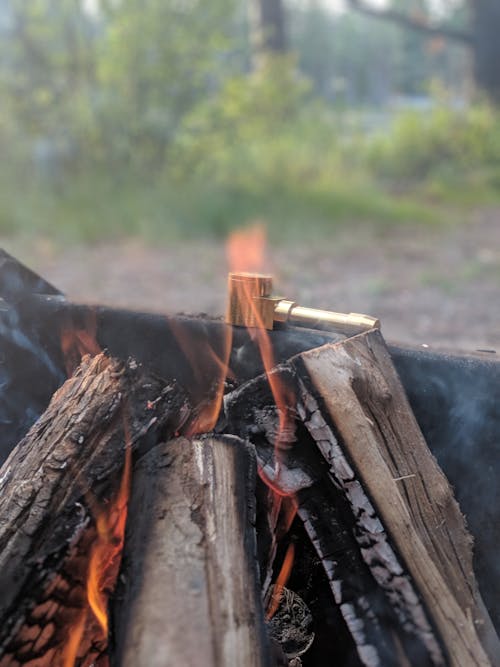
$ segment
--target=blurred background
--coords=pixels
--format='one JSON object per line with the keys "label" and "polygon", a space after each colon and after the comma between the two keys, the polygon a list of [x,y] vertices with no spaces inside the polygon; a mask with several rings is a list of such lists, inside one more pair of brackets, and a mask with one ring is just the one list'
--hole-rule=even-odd
{"label": "blurred background", "polygon": [[0,0],[0,242],[5,248],[75,299],[160,311],[224,312],[226,266],[223,243],[232,230],[247,225],[263,225],[268,234],[267,268],[275,272],[278,292],[305,305],[379,315],[388,339],[471,349],[500,347],[500,2],[494,0],[18,0]]}

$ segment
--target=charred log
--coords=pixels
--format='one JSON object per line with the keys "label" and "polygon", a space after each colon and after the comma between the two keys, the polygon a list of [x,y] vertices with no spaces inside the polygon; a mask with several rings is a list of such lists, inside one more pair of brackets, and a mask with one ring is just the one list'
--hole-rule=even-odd
{"label": "charred log", "polygon": [[91,662],[103,653],[108,640],[88,609],[86,585],[89,551],[97,539],[96,514],[113,500],[120,485],[126,450],[139,452],[166,436],[174,434],[186,418],[189,410],[185,395],[175,383],[166,384],[142,371],[135,362],[121,363],[102,354],[92,359],[86,356],[76,374],[56,392],[47,410],[13,451],[0,471],[0,661],[2,667],[27,663],[40,667],[67,664],[68,632],[73,629],[81,640],[71,650],[77,660]]}
{"label": "charred log", "polygon": [[[332,479],[328,468],[307,428],[307,413],[300,404],[299,381],[294,370],[288,365],[279,368],[279,383],[289,388],[288,395],[295,393],[296,405],[290,407],[288,420],[279,419],[268,382],[265,377],[258,378],[226,397],[226,409],[229,431],[238,429],[256,445],[260,475],[273,488],[296,499],[298,514],[323,566],[332,595],[354,640],[362,664],[372,667],[378,665],[397,667],[400,663],[397,644],[405,644],[422,667],[432,664],[419,640],[402,628],[396,640],[394,630],[399,624],[392,601],[386,599],[364,559],[356,538],[357,526],[356,517],[345,494]],[[276,545],[272,545],[265,571],[271,570]],[[279,421],[287,421],[289,425],[288,433],[279,432]],[[280,441],[277,449],[275,444],[278,437]]]}

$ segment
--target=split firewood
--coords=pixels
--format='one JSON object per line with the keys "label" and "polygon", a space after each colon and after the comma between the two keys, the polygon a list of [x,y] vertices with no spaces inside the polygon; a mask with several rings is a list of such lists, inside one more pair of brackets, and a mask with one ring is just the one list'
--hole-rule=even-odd
{"label": "split firewood", "polygon": [[71,664],[89,664],[104,653],[108,636],[89,607],[89,555],[96,546],[107,540],[114,549],[110,554],[118,560],[122,545],[113,543],[120,539],[101,519],[113,511],[126,512],[126,498],[122,498],[122,507],[111,509],[118,490],[124,488],[124,464],[127,453],[143,451],[165,436],[173,435],[187,418],[189,409],[184,392],[174,383],[166,383],[145,373],[134,361],[123,363],[101,354],[93,358],[85,357],[76,373],[54,395],[48,408],[10,455],[0,471],[0,666],[29,664],[38,667],[54,667]]}
{"label": "split firewood", "polygon": [[[274,484],[297,496],[298,511],[324,565],[334,594],[358,647],[359,656],[365,665],[419,664],[485,667],[494,663],[500,653],[498,640],[481,602],[473,572],[471,540],[449,484],[428,449],[412,413],[380,332],[375,330],[303,353],[274,370],[273,386],[285,386],[287,395],[296,397],[287,419],[279,415],[266,378],[257,379],[239,388],[225,399],[228,428],[255,442],[261,471]],[[332,507],[331,495],[339,492],[350,510],[352,526],[345,514],[337,515],[345,530],[325,530],[325,520]],[[345,558],[363,561],[365,577],[350,578]],[[385,647],[372,629],[378,624],[384,629]],[[352,536],[353,541],[339,544],[341,534]],[[392,662],[385,657],[392,636]],[[387,603],[376,604],[380,593]],[[325,469],[321,475],[318,455]],[[332,490],[325,488],[327,478]]]}
{"label": "split firewood", "polygon": [[[267,379],[263,376],[248,383],[226,397],[225,406],[229,430],[237,431],[255,443],[258,459],[260,475],[272,488],[295,499],[298,514],[313,545],[321,560],[336,603],[339,607],[347,627],[352,636],[362,663],[369,666],[399,667],[400,663],[398,656],[398,643],[404,643],[412,653],[420,659],[419,667],[425,667],[432,664],[425,656],[419,641],[401,629],[397,637],[398,620],[393,607],[373,578],[356,541],[356,520],[345,496],[331,480],[327,466],[305,426],[299,422],[298,403],[288,405],[288,418],[280,420],[273,403],[274,399]],[[291,368],[283,366],[279,368],[279,386],[287,388],[287,395],[291,398],[297,378]],[[261,569],[267,573],[271,564],[261,563]],[[274,556],[275,548],[267,549],[270,560]],[[281,430],[285,422],[287,426],[286,431]]]}
{"label": "split firewood", "polygon": [[[337,432],[347,457],[358,471],[361,486],[368,492],[374,507],[373,516],[378,515],[402,561],[401,566],[408,572],[444,647],[444,651],[451,665],[482,665],[497,664],[500,654],[498,639],[480,598],[472,566],[472,540],[449,483],[428,449],[411,409],[380,332],[372,331],[347,340],[343,343],[304,353],[296,362],[297,371],[306,373],[310,381],[309,392],[314,394]],[[335,440],[329,436],[327,445],[320,437],[317,442],[335,475]],[[383,552],[375,550],[366,557],[376,578],[376,568],[384,559]],[[368,553],[374,530],[368,526],[360,542]],[[356,493],[349,489],[349,479],[344,478],[344,488],[348,497]],[[379,584],[388,587],[381,575]],[[312,419],[311,432],[317,427]],[[342,484],[340,471],[336,479]]]}
{"label": "split firewood", "polygon": [[271,665],[258,579],[255,536],[255,455],[251,446],[234,437],[181,438],[156,446],[135,466],[121,579],[125,581],[124,591],[118,591],[115,607],[118,626],[116,633],[115,664],[124,666],[175,667],[181,665],[215,667],[259,667]]}

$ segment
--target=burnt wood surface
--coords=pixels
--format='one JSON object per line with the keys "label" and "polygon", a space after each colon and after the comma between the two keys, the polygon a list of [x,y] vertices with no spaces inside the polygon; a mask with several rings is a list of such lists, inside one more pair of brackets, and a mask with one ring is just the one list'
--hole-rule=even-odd
{"label": "burnt wood surface", "polygon": [[138,462],[134,471],[121,578],[125,583],[116,595],[115,612],[117,623],[114,665],[126,667],[145,665],[152,667],[204,666],[209,667],[262,667],[270,664],[257,568],[255,532],[255,455],[252,447],[237,437],[211,437],[179,438],[155,447]]}
{"label": "burnt wood surface", "polygon": [[[294,421],[306,426],[328,468],[331,482],[341,490],[355,517],[354,534],[365,565],[397,614],[403,633],[397,640],[411,662],[415,655],[415,647],[405,641],[407,631],[417,638],[431,664],[472,665],[493,665],[498,656],[498,639],[482,606],[473,574],[471,540],[450,486],[427,447],[409,406],[380,332],[372,331],[347,340],[302,353],[276,370],[280,382],[293,387],[296,397]],[[355,624],[361,631],[356,643],[365,664],[380,664],[382,649],[375,644],[367,645],[369,617],[373,614],[384,617],[383,606],[378,608],[367,587],[365,612],[348,602],[353,595],[341,560],[317,521],[318,511],[310,512],[301,499],[311,485],[297,442],[304,444],[304,436],[297,431],[287,439],[295,445],[280,452],[268,445],[275,440],[278,420],[273,412],[268,382],[264,377],[241,387],[226,398],[227,425],[230,429],[245,420],[253,425],[245,434],[256,442],[261,468],[271,478],[279,468],[279,478],[272,481],[298,494],[300,515],[321,556],[337,600],[349,625],[353,612]],[[428,664],[421,657],[415,664]]]}
{"label": "burnt wood surface", "polygon": [[[0,470],[0,651],[0,666],[21,665],[25,663],[39,667],[63,665],[69,628],[81,619],[82,610],[87,608],[85,587],[90,546],[96,538],[95,514],[113,499],[119,485],[127,447],[137,453],[176,432],[188,415],[189,409],[185,394],[175,383],[167,384],[146,373],[133,361],[124,363],[101,354],[93,358],[86,357],[78,370],[54,396],[47,410],[13,451]],[[78,655],[91,662],[101,654],[106,643],[89,614]]]}
{"label": "burnt wood surface", "polygon": [[[428,622],[421,604],[417,606],[425,623],[424,636],[414,622],[404,624],[399,617],[409,602],[413,608],[417,595],[405,578],[395,582],[395,587],[406,588],[408,601],[403,600],[398,609],[380,586],[358,541],[366,532],[366,517],[369,527],[377,524],[379,542],[387,541],[386,534],[382,531],[376,517],[365,516],[370,501],[346,461],[337,456],[343,474],[347,472],[353,497],[349,497],[339,478],[332,475],[328,458],[323,455],[320,446],[326,424],[316,402],[291,364],[285,364],[273,371],[277,385],[285,388],[289,397],[295,395],[294,401],[288,404],[286,419],[280,418],[267,378],[262,376],[237,389],[225,398],[225,420],[219,427],[238,433],[255,444],[258,458],[260,476],[276,493],[295,497],[299,517],[324,569],[332,595],[356,646],[360,662],[367,667],[400,667],[402,651],[421,667],[443,664],[437,640],[428,631]],[[273,568],[273,559],[276,547],[262,552],[261,570],[266,573]],[[438,660],[433,662],[425,645],[427,639],[433,642],[438,654]],[[286,433],[281,431],[280,425],[287,421]],[[336,443],[333,433],[327,442]]]}

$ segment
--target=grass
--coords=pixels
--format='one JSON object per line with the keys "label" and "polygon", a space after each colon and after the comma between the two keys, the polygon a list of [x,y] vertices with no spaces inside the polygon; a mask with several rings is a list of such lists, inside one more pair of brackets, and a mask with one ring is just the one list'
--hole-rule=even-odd
{"label": "grass", "polygon": [[189,129],[181,136],[170,162],[156,169],[144,166],[134,175],[121,167],[60,171],[58,179],[42,179],[26,164],[0,171],[0,234],[4,236],[45,237],[61,244],[95,242],[126,237],[140,237],[152,243],[166,243],[185,238],[224,238],[231,229],[258,220],[266,222],[271,239],[327,238],[338,226],[362,223],[384,229],[396,225],[422,225],[453,224],[466,219],[469,208],[500,202],[500,113],[483,105],[461,112],[442,107],[425,116],[414,113],[401,113],[383,134],[368,135],[353,131],[342,136],[331,113],[322,120],[312,109],[292,120],[267,127],[251,108],[232,121],[204,127],[191,135]]}
{"label": "grass", "polygon": [[443,212],[433,204],[423,204],[415,198],[390,196],[377,189],[371,184],[350,183],[336,184],[330,189],[307,187],[300,191],[281,187],[252,190],[199,182],[185,183],[176,187],[165,182],[145,183],[128,178],[116,179],[106,174],[99,175],[66,178],[62,184],[44,182],[34,179],[21,185],[5,176],[0,180],[0,236],[47,237],[58,243],[90,243],[127,237],[140,237],[152,243],[197,237],[223,238],[234,228],[256,220],[266,221],[271,238],[327,237],[336,227],[357,221],[384,226],[399,224],[435,224],[444,218]]}

